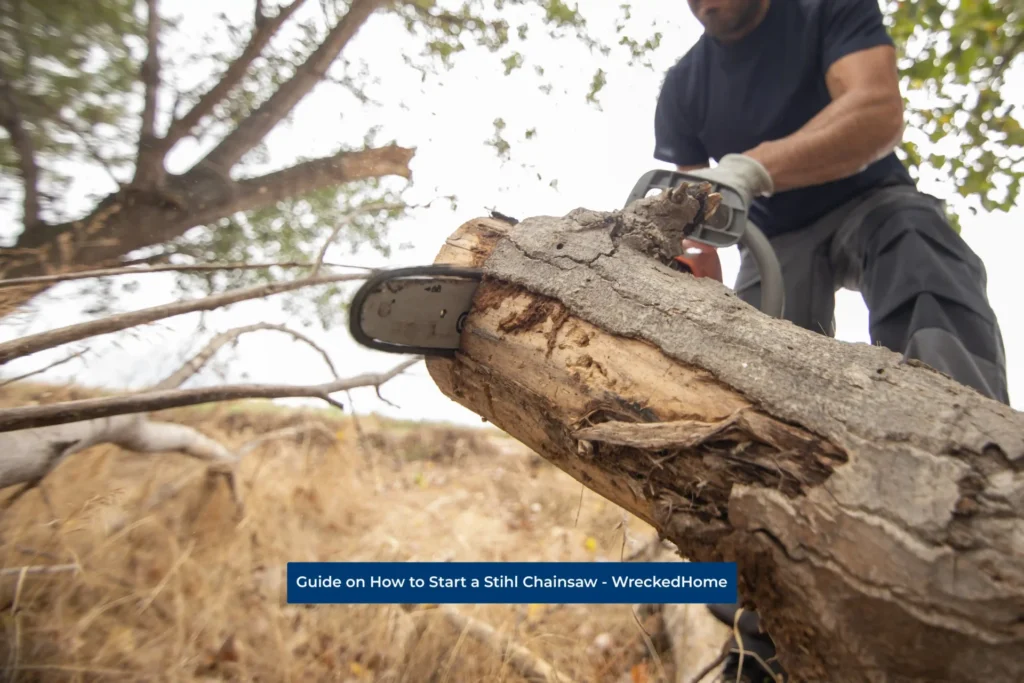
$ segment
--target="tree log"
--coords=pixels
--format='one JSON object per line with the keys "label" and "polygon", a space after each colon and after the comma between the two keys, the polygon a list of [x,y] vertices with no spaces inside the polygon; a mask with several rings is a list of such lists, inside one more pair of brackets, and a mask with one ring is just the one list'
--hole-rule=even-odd
{"label": "tree log", "polygon": [[882,347],[841,342],[762,314],[719,283],[673,271],[658,248],[659,216],[644,199],[622,212],[574,211],[563,217],[534,217],[514,225],[492,219],[472,219],[450,236],[435,262],[484,269],[456,358],[429,358],[427,368],[442,393],[513,436],[594,491],[652,524],[692,561],[738,561],[740,598],[757,610],[779,648],[779,658],[794,681],[1024,681],[1024,522],[1024,415]]}

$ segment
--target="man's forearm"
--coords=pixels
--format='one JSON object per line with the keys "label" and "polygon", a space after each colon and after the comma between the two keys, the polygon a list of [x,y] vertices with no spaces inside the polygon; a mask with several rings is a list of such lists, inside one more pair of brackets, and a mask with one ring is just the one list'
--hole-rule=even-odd
{"label": "man's forearm", "polygon": [[776,192],[822,184],[851,176],[891,152],[902,136],[902,107],[891,98],[877,98],[852,92],[838,98],[798,131],[788,137],[763,143],[745,153],[763,164],[773,178]]}

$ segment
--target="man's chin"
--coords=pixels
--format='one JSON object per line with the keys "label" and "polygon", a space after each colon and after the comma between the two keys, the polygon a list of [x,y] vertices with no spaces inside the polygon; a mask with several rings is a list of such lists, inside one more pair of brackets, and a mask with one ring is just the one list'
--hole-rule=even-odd
{"label": "man's chin", "polygon": [[711,36],[715,38],[724,38],[731,35],[728,25],[720,22],[713,21],[709,21],[703,24],[705,31]]}
{"label": "man's chin", "polygon": [[730,34],[732,31],[732,27],[726,17],[722,16],[720,12],[716,10],[712,10],[703,14],[700,18],[700,20],[706,31],[712,36],[717,37]]}

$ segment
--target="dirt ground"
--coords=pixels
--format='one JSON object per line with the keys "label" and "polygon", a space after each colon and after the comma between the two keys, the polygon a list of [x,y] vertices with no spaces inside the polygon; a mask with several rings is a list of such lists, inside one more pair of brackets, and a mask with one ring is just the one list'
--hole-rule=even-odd
{"label": "dirt ground", "polygon": [[[6,680],[31,681],[453,681],[522,681],[508,643],[526,648],[574,681],[642,682],[674,679],[671,659],[657,633],[660,618],[626,605],[460,605],[453,613],[424,606],[290,606],[285,603],[284,575],[287,561],[377,560],[470,561],[587,561],[628,557],[653,539],[653,529],[592,492],[499,431],[349,418],[319,410],[297,410],[252,402],[163,412],[153,417],[186,423],[234,448],[252,444],[238,471],[239,509],[223,477],[208,475],[205,464],[177,454],[137,455],[104,445],[72,457],[46,480],[42,492],[33,490],[0,515],[0,617],[3,621],[0,661]],[[70,390],[20,385],[0,391],[0,405],[53,401]],[[482,640],[475,634],[490,627],[494,637]],[[21,567],[55,566],[48,574]]]}

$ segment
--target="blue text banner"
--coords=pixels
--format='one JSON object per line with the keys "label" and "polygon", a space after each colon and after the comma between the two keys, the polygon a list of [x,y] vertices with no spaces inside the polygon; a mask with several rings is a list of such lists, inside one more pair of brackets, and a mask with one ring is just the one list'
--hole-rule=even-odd
{"label": "blue text banner", "polygon": [[737,567],[735,563],[647,562],[525,562],[517,563],[483,562],[338,562],[314,563],[292,562],[287,567],[287,601],[294,604],[635,604],[733,603],[737,601]]}

